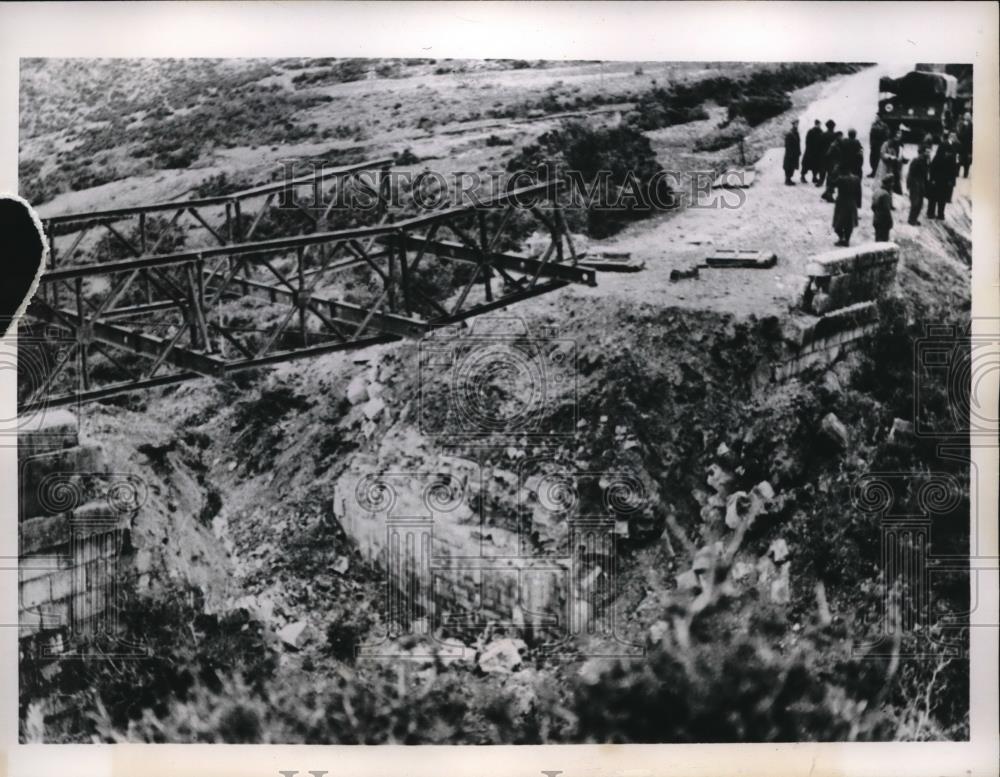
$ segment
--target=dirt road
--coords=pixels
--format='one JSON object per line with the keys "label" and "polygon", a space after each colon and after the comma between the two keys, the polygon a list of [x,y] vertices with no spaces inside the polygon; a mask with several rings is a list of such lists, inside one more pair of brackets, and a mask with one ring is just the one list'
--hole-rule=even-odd
{"label": "dirt road", "polygon": [[[591,247],[627,251],[646,262],[646,270],[632,274],[600,273],[598,288],[571,288],[556,296],[573,299],[622,297],[634,303],[649,303],[734,313],[740,316],[781,315],[797,303],[805,283],[804,267],[813,255],[833,248],[837,238],[832,229],[833,205],[820,199],[821,190],[808,183],[785,187],[782,166],[783,149],[770,149],[756,164],[757,176],[740,207],[720,207],[735,200],[733,193],[713,197],[716,207],[689,208],[636,223],[612,239]],[[867,175],[868,131],[876,110],[879,77],[887,70],[875,67],[828,82],[817,99],[798,115],[802,132],[816,119],[834,119],[841,128],[855,127],[865,149]],[[777,266],[766,270],[701,268],[699,278],[671,283],[670,271],[702,264],[713,248],[748,248],[769,250],[777,254]],[[925,221],[919,228],[906,225],[909,202],[905,196],[895,196],[893,241],[905,243],[947,242],[947,228],[939,222]],[[860,222],[850,241],[855,245],[875,239],[871,219],[871,179],[864,178]],[[959,179],[946,224],[968,230],[968,180]],[[541,299],[537,305],[556,304],[554,299]]]}

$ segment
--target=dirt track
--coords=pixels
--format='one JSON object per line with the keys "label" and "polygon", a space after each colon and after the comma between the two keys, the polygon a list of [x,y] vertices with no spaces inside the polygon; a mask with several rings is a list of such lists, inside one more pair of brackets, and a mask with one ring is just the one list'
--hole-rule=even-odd
{"label": "dirt track", "polygon": [[[833,248],[836,237],[831,227],[833,205],[820,199],[821,190],[810,184],[785,187],[782,168],[783,149],[771,149],[756,163],[757,176],[741,207],[691,208],[639,222],[611,240],[591,246],[629,252],[646,263],[645,271],[632,274],[600,273],[598,288],[573,287],[558,295],[570,299],[621,297],[636,302],[734,313],[741,316],[781,315],[796,303],[805,283],[804,266],[813,255]],[[830,81],[812,104],[798,116],[802,134],[814,120],[832,118],[844,129],[855,127],[864,146],[867,176],[868,130],[875,114],[878,80],[884,71],[877,67]],[[767,270],[732,269],[718,270],[701,269],[699,279],[670,282],[670,271],[702,264],[712,248],[760,248],[777,254],[777,266]],[[907,242],[946,241],[944,225],[926,220],[920,228],[905,224],[909,202],[906,196],[895,196],[893,241]],[[948,225],[967,227],[969,182],[965,179],[958,180],[952,204],[946,212]],[[860,224],[851,238],[852,245],[874,240],[870,209],[872,179],[864,178]],[[735,203],[735,194],[713,192],[719,203]],[[549,298],[535,304],[553,303]]]}

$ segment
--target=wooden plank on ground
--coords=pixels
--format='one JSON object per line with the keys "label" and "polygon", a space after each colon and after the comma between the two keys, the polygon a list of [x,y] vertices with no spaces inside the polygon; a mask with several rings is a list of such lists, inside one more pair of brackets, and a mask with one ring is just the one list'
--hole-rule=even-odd
{"label": "wooden plank on ground", "polygon": [[773,267],[776,262],[776,255],[772,252],[759,249],[735,249],[719,248],[714,250],[706,259],[707,266],[713,268],[757,268],[761,269]]}

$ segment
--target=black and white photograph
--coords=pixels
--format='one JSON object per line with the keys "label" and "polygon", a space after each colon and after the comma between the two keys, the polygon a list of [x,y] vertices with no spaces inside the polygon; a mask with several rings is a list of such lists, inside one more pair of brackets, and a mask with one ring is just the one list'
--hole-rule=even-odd
{"label": "black and white photograph", "polygon": [[995,71],[981,96],[977,54],[854,57],[722,59],[535,56],[463,57],[429,45],[423,57],[330,45],[331,56],[59,56],[46,49],[17,59],[16,199],[33,209],[45,255],[36,290],[0,346],[0,370],[16,373],[16,408],[0,426],[0,444],[16,462],[16,530],[17,742],[31,744],[482,745],[971,742],[976,694],[997,695],[971,679],[972,633],[996,635],[996,575],[995,483],[981,451],[996,448],[1000,320],[974,316],[973,291],[995,307],[998,287],[973,283],[973,220],[996,219],[996,201],[973,199],[977,178],[995,185]]}

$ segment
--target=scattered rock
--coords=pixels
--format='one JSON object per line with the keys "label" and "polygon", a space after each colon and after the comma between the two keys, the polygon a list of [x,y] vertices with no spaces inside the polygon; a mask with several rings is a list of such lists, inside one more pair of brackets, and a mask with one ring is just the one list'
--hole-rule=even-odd
{"label": "scattered rock", "polygon": [[306,638],[307,622],[303,620],[291,623],[282,628],[277,635],[283,644],[289,648],[295,650],[300,650]]}
{"label": "scattered rock", "polygon": [[728,495],[729,489],[733,481],[733,475],[717,464],[714,463],[708,467],[708,474],[705,482],[714,490],[718,493],[724,496]]}
{"label": "scattered rock", "polygon": [[648,637],[651,644],[660,644],[669,633],[670,629],[669,624],[663,620],[658,620],[649,628]]}
{"label": "scattered rock", "polygon": [[753,503],[749,495],[744,491],[737,491],[729,496],[726,507],[725,522],[728,528],[735,530],[743,523],[753,519],[750,516],[751,510]]}
{"label": "scattered rock", "polygon": [[755,569],[754,565],[744,561],[738,561],[733,564],[730,575],[734,581],[739,581],[748,578],[754,573]]}
{"label": "scattered rock", "polygon": [[831,412],[826,415],[822,420],[821,425],[821,430],[825,436],[841,449],[846,449],[850,444],[850,437],[847,429],[835,414]]}
{"label": "scattered rock", "polygon": [[457,638],[446,638],[440,641],[438,649],[435,655],[438,660],[444,665],[449,665],[454,663],[467,661],[472,659],[474,655],[474,651]]}
{"label": "scattered rock", "polygon": [[778,604],[788,604],[790,601],[790,564],[786,563],[781,566],[780,571],[777,577],[771,581],[770,590],[770,598],[773,603]]}
{"label": "scattered rock", "polygon": [[343,574],[348,571],[351,562],[347,556],[337,556],[332,566],[333,571],[339,574]]}
{"label": "scattered rock", "polygon": [[374,396],[366,402],[362,407],[362,411],[366,419],[373,421],[377,420],[382,414],[385,409],[385,403],[380,397]]}
{"label": "scattered rock", "polygon": [[752,491],[752,494],[765,501],[773,499],[775,495],[773,488],[768,481],[762,481],[756,485]]}
{"label": "scattered rock", "polygon": [[367,382],[364,377],[359,375],[353,378],[347,387],[346,396],[351,405],[357,405],[368,400],[369,396]]}
{"label": "scattered rock", "polygon": [[479,656],[478,665],[481,671],[490,674],[508,674],[519,668],[522,663],[522,651],[527,649],[526,643],[519,639],[503,638],[490,643]]}
{"label": "scattered rock", "polygon": [[914,423],[899,418],[894,418],[892,426],[887,439],[891,442],[896,442],[913,437]]}
{"label": "scattered rock", "polygon": [[692,591],[700,588],[700,583],[697,575],[694,570],[688,570],[675,576],[675,582],[678,589],[685,591]]}
{"label": "scattered rock", "polygon": [[789,555],[789,549],[786,541],[782,538],[778,538],[771,543],[768,550],[768,554],[776,564],[780,565],[786,561]]}

